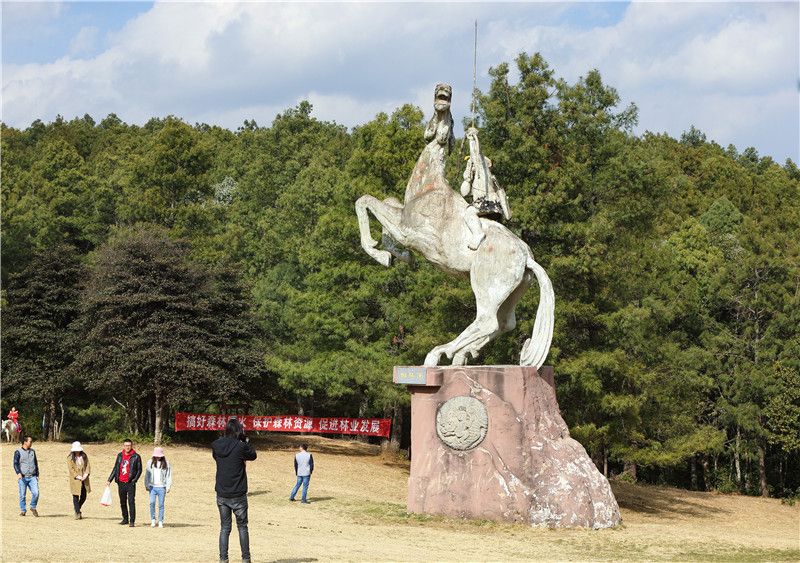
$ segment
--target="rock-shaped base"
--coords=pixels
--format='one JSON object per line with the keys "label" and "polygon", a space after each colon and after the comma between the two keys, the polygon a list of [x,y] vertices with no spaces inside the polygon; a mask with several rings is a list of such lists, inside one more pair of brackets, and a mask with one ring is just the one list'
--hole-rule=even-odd
{"label": "rock-shaped base", "polygon": [[597,469],[582,446],[570,436],[557,404],[552,367],[543,367],[540,375],[535,368],[518,366],[468,366],[464,367],[428,367],[425,385],[411,385],[412,402],[411,471],[409,481],[408,512],[524,522],[534,526],[603,528],[618,525],[621,521],[618,505],[607,480]]}

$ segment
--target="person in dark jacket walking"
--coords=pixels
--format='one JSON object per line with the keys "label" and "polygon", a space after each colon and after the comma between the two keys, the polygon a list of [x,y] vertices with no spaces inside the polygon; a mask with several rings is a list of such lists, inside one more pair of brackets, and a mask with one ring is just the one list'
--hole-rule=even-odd
{"label": "person in dark jacket walking", "polygon": [[220,515],[219,555],[221,563],[227,563],[229,539],[232,528],[232,513],[235,514],[243,563],[250,563],[250,557],[248,523],[247,478],[245,462],[257,459],[256,450],[250,445],[242,426],[236,418],[230,418],[226,426],[225,435],[212,443],[213,458],[216,462],[216,482],[217,504]]}
{"label": "person in dark jacket walking", "polygon": [[122,517],[120,525],[128,524],[131,528],[135,526],[136,513],[135,504],[136,484],[142,473],[142,464],[140,456],[133,448],[132,440],[126,438],[123,442],[123,449],[117,456],[114,467],[107,480],[107,486],[113,481],[117,481]]}

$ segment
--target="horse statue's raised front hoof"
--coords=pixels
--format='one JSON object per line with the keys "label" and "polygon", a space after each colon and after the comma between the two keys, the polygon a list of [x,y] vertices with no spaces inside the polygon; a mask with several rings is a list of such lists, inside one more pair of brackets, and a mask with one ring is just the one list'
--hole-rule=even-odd
{"label": "horse statue's raised front hoof", "polygon": [[423,365],[428,366],[438,366],[440,358],[444,351],[437,347],[430,351],[426,356]]}
{"label": "horse statue's raised front hoof", "polygon": [[388,251],[382,250],[374,250],[373,258],[383,266],[387,267],[391,266],[392,262],[392,255]]}
{"label": "horse statue's raised front hoof", "polygon": [[379,243],[380,242],[370,237],[362,237],[361,241],[362,247],[366,249],[373,248],[377,247]]}
{"label": "horse statue's raised front hoof", "polygon": [[467,364],[467,355],[472,355],[474,359],[478,355],[464,350],[455,352],[450,349],[447,344],[436,347],[430,351],[426,357],[423,365],[428,366],[438,366],[442,355],[444,355],[448,360],[452,360],[450,365],[457,366],[462,366]]}

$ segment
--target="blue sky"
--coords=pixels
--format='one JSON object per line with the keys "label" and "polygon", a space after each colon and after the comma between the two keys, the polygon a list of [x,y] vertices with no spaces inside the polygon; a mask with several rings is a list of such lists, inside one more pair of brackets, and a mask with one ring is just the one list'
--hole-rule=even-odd
{"label": "blue sky", "polygon": [[109,46],[109,39],[119,32],[132,17],[148,11],[152,6],[153,2],[77,2],[67,3],[43,2],[36,5],[11,2],[4,3],[3,10],[4,21],[2,29],[3,64],[49,63],[67,55],[86,57],[96,55]]}
{"label": "blue sky", "polygon": [[558,76],[572,82],[596,67],[607,84],[616,87],[624,104],[636,102],[640,118],[636,132],[666,132],[676,137],[693,125],[722,145],[734,144],[741,151],[750,145],[779,161],[800,156],[798,3],[695,2],[599,3],[298,3],[2,2],[2,119],[11,126],[26,127],[36,118],[49,121],[59,114],[70,118],[88,113],[99,120],[112,111],[129,123],[143,123],[152,116],[178,115],[187,121],[213,123],[235,129],[247,118],[268,125],[280,111],[308,98],[317,117],[354,127],[409,101],[429,112],[434,83],[452,83],[456,119],[468,113],[472,73],[472,21],[479,20],[478,87],[488,87],[488,69],[523,52],[541,52]]}

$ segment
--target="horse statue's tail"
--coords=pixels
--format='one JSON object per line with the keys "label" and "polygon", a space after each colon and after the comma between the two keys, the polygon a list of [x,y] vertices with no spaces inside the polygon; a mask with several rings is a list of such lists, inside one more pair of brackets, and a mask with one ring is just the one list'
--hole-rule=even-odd
{"label": "horse statue's tail", "polygon": [[554,294],[552,284],[546,272],[533,258],[529,252],[526,267],[535,274],[540,290],[540,299],[531,338],[526,340],[521,352],[520,365],[540,368],[544,363],[549,351],[552,340],[554,321]]}

